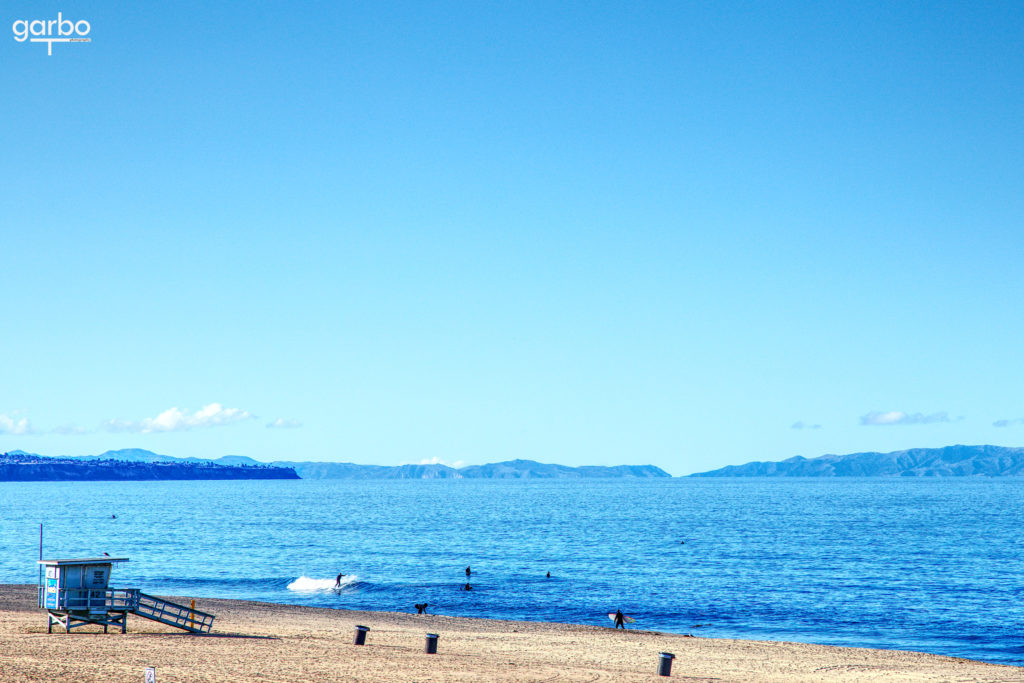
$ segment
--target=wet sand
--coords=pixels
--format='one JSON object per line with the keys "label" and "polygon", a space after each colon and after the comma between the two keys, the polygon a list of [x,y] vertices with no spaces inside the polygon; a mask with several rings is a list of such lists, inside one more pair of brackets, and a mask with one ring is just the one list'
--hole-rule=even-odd
{"label": "wet sand", "polygon": [[[1024,669],[920,653],[821,646],[795,643],[711,639],[663,633],[562,624],[503,621],[401,613],[361,612],[230,600],[198,599],[196,608],[217,615],[212,635],[194,636],[130,614],[127,634],[92,626],[47,635],[45,611],[36,608],[36,586],[0,585],[0,681],[143,682],[145,667],[154,666],[158,683],[281,681],[664,681],[657,673],[659,651],[675,653],[671,678],[690,681],[959,681],[1024,682]],[[425,633],[440,634],[437,655],[424,654]],[[365,647],[351,644],[356,624],[370,627]]]}

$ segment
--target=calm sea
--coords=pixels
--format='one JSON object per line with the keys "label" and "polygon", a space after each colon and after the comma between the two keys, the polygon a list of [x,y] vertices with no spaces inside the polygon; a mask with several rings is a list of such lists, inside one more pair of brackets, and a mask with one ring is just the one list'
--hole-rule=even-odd
{"label": "calm sea", "polygon": [[[635,617],[639,628],[726,638],[788,640],[827,644],[916,650],[1024,666],[1024,479],[675,479],[669,480],[501,481],[331,481],[0,483],[0,583],[36,583],[39,523],[43,523],[45,557],[125,555],[132,561],[115,568],[112,584],[159,594],[247,599],[353,609],[412,611],[414,602],[428,602],[436,614],[611,625],[606,614],[618,608]],[[349,575],[340,591],[331,590],[339,571]],[[471,591],[463,591],[466,565],[472,566]]]}

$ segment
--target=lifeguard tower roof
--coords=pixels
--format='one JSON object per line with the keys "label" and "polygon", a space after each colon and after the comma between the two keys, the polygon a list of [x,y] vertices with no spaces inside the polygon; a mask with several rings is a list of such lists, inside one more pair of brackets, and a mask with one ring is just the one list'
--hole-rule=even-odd
{"label": "lifeguard tower roof", "polygon": [[99,557],[87,558],[53,559],[38,560],[38,564],[50,566],[89,565],[102,564],[112,562],[127,562],[130,558],[120,557],[103,556]]}

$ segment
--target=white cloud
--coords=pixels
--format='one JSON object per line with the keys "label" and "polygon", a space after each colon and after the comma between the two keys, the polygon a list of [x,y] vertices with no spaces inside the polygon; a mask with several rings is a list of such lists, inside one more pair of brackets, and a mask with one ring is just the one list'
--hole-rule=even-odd
{"label": "white cloud", "polygon": [[901,411],[894,411],[884,412],[877,411],[867,413],[860,418],[860,425],[865,426],[877,426],[922,424],[951,422],[947,412],[942,411],[927,415],[920,413],[908,414]]}
{"label": "white cloud", "polygon": [[0,413],[0,434],[21,435],[27,435],[35,433],[28,419],[29,418],[20,418],[12,417],[4,413]]}
{"label": "white cloud", "polygon": [[175,407],[166,410],[153,418],[145,418],[139,421],[120,420],[116,419],[107,421],[103,426],[107,431],[120,432],[133,432],[146,433],[180,431],[231,424],[255,418],[252,414],[237,408],[224,408],[220,403],[212,403],[192,413],[184,412]]}
{"label": "white cloud", "polygon": [[299,420],[288,418],[277,418],[266,425],[267,428],[276,429],[283,429],[298,428],[304,426]]}
{"label": "white cloud", "polygon": [[1019,418],[1017,419],[1003,419],[993,422],[993,426],[1001,428],[1006,427],[1016,426],[1024,423],[1024,418]]}
{"label": "white cloud", "polygon": [[817,429],[821,429],[823,425],[817,424],[809,424],[802,421],[797,421],[791,425],[791,429],[799,430],[808,429],[816,430]]}

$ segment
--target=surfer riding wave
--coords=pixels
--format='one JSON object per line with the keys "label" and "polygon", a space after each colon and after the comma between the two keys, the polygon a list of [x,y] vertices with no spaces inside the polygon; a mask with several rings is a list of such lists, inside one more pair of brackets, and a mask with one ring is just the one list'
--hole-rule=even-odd
{"label": "surfer riding wave", "polygon": [[354,574],[347,574],[336,578],[313,578],[303,575],[288,584],[287,589],[291,591],[302,592],[312,592],[340,590],[352,586],[358,582],[358,576]]}

